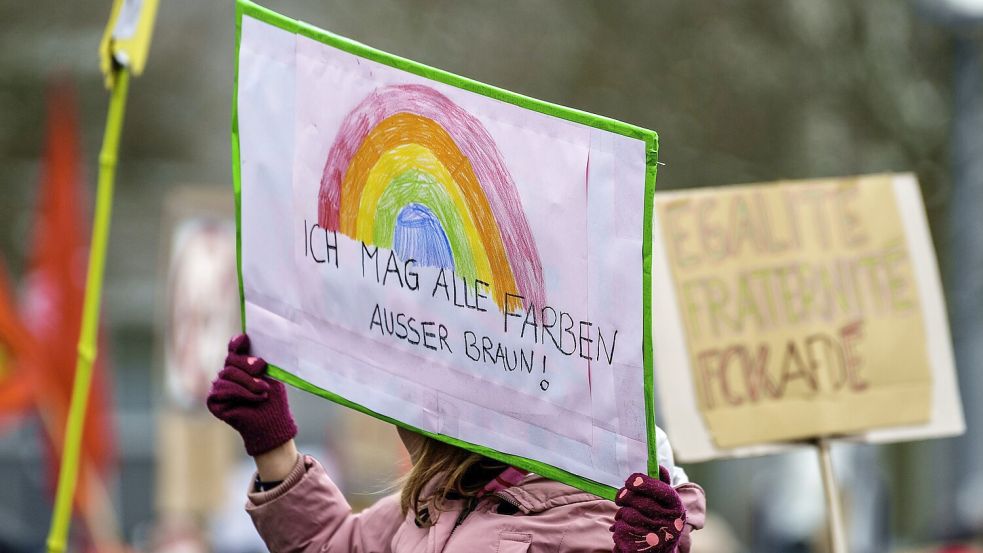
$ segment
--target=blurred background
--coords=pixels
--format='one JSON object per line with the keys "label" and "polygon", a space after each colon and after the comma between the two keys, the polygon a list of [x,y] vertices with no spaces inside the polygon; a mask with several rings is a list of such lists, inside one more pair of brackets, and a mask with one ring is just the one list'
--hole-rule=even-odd
{"label": "blurred background", "polygon": [[[983,1],[747,0],[741,2],[537,0],[268,0],[266,6],[382,49],[510,90],[655,129],[661,136],[658,190],[889,171],[914,171],[920,180],[946,289],[968,429],[961,438],[884,446],[836,446],[833,459],[844,493],[853,552],[977,551],[983,531],[983,324]],[[164,0],[161,5],[146,73],[132,82],[120,159],[105,287],[101,360],[86,438],[89,477],[80,514],[73,523],[72,551],[121,545],[139,551],[207,551],[242,553],[264,550],[242,508],[251,470],[236,437],[202,413],[200,395],[224,356],[225,342],[239,324],[232,261],[230,122],[234,64],[232,0]],[[0,454],[0,552],[41,552],[50,519],[56,455],[75,355],[75,338],[98,156],[108,98],[98,69],[97,46],[111,6],[109,0],[0,0]],[[791,454],[689,465],[687,471],[706,488],[712,518],[696,536],[694,552],[825,552],[822,489],[814,455]],[[304,394],[291,392],[303,450],[319,456],[357,507],[365,506],[389,490],[407,461],[391,427]],[[41,399],[24,394],[24,381],[46,390]]]}

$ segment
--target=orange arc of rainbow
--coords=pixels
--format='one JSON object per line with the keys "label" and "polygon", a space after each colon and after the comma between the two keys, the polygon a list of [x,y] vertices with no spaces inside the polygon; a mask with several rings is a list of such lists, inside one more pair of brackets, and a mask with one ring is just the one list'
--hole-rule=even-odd
{"label": "orange arc of rainbow", "polygon": [[395,148],[408,144],[423,144],[441,163],[459,186],[472,220],[482,241],[495,285],[492,289],[492,296],[499,306],[505,306],[505,293],[516,293],[515,279],[502,242],[498,226],[476,175],[469,161],[460,150],[452,138],[439,124],[428,118],[406,112],[393,115],[383,120],[370,131],[354,155],[342,182],[339,224],[341,232],[348,236],[356,236],[359,216],[373,217],[374,213],[363,213],[360,209],[363,189],[374,166],[385,153]]}

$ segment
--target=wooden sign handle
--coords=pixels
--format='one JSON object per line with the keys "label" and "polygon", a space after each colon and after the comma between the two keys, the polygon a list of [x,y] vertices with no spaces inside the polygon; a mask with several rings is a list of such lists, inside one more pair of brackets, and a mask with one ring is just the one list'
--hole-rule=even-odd
{"label": "wooden sign handle", "polygon": [[844,518],[839,493],[832,467],[829,442],[824,438],[820,438],[815,441],[817,449],[824,488],[827,510],[827,524],[829,533],[830,549],[832,553],[848,553]]}

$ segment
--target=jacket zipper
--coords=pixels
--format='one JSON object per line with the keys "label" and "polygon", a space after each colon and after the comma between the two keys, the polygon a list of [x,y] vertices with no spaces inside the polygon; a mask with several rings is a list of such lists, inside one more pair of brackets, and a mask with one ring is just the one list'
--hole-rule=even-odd
{"label": "jacket zipper", "polygon": [[496,492],[492,494],[492,495],[506,503],[510,504],[518,510],[521,510],[521,506],[517,500],[509,494],[501,492]]}
{"label": "jacket zipper", "polygon": [[458,516],[452,529],[448,536],[448,540],[463,522],[475,509],[478,503],[478,498],[474,497],[471,497]]}
{"label": "jacket zipper", "polygon": [[[458,516],[452,529],[448,536],[448,540],[453,535],[456,530],[475,509],[479,502],[479,498],[475,497],[471,497]],[[513,506],[518,510],[522,510],[519,504],[511,495],[499,492],[496,492],[491,495]]]}

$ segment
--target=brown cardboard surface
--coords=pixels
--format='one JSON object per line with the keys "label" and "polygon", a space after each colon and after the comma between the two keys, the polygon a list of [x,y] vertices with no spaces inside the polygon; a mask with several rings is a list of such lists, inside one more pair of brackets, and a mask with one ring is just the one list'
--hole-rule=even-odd
{"label": "brown cardboard surface", "polygon": [[910,254],[890,175],[704,189],[657,198],[656,206],[679,307],[699,410],[717,447],[725,448],[787,440],[854,433],[875,428],[927,422],[931,413],[932,383],[923,317]]}
{"label": "brown cardboard surface", "polygon": [[[225,487],[229,474],[233,469],[240,444],[234,431],[208,413],[191,413],[175,410],[164,410],[158,418],[157,485],[158,510],[163,514],[206,516],[221,506],[227,496]],[[246,491],[247,483],[242,483],[242,494]]]}

